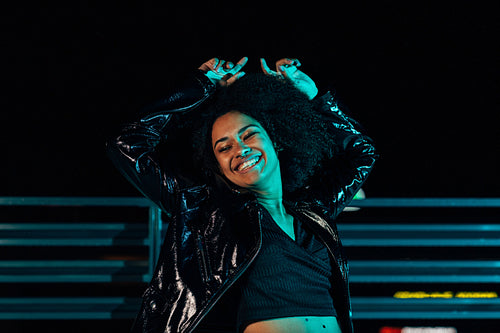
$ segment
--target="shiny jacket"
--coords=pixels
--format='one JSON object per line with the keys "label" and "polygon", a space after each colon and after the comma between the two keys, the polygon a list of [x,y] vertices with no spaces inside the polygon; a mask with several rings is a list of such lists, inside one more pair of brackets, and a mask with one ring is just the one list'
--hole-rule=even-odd
{"label": "shiny jacket", "polygon": [[[167,216],[168,227],[152,280],[143,295],[143,302],[133,328],[133,332],[192,332],[219,300],[247,269],[259,252],[261,241],[261,226],[262,208],[251,193],[233,188],[220,178],[209,184],[201,182],[199,178],[185,174],[176,166],[175,157],[157,149],[162,141],[176,138],[170,136],[175,117],[182,117],[183,112],[197,112],[204,103],[209,101],[217,88],[200,72],[196,72],[186,80],[184,84],[149,109],[145,115],[137,121],[126,125],[107,144],[108,154],[121,173],[147,197],[157,204]],[[357,125],[337,108],[330,93],[315,100],[339,141],[334,161],[326,161],[320,173],[315,175],[310,183],[290,200],[285,202],[286,208],[306,223],[327,248],[332,259],[333,287],[331,292],[341,329],[344,333],[352,331],[351,311],[348,278],[348,264],[342,250],[334,219],[348,205],[367,177],[376,159],[375,151],[370,139],[357,130]]]}

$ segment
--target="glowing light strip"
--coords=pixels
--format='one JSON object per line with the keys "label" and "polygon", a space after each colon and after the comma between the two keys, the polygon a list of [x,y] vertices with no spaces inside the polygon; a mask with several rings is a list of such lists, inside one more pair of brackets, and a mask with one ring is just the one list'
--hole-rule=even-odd
{"label": "glowing light strip", "polygon": [[437,298],[446,299],[457,298],[480,299],[485,299],[498,298],[497,292],[487,291],[489,292],[465,291],[461,291],[455,293],[451,291],[437,292],[413,291],[397,291],[393,296],[393,298],[402,299],[416,299]]}
{"label": "glowing light strip", "polygon": [[452,327],[405,327],[401,328],[397,327],[382,327],[379,331],[379,333],[457,333],[457,332],[456,328]]}

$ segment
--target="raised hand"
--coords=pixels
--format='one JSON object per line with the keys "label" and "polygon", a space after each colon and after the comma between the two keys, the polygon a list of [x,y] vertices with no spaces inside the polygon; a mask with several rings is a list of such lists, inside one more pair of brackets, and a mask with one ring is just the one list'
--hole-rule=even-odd
{"label": "raised hand", "polygon": [[267,64],[265,59],[261,58],[261,67],[264,73],[268,75],[276,76],[280,78],[284,78],[288,79],[301,91],[308,96],[309,99],[313,99],[317,94],[318,90],[313,80],[307,75],[298,69],[301,65],[300,61],[298,59],[286,58],[281,59],[276,62],[276,71],[271,70]]}
{"label": "raised hand", "polygon": [[240,78],[246,73],[240,70],[245,66],[248,60],[248,57],[243,57],[235,65],[231,62],[227,62],[224,60],[220,60],[217,58],[213,58],[202,64],[199,69],[204,72],[211,81],[216,84],[218,83],[222,86],[226,86],[230,85]]}

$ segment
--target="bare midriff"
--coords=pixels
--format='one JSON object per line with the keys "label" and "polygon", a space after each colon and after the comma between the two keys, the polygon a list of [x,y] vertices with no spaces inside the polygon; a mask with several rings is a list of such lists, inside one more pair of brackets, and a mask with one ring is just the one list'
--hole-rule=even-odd
{"label": "bare midriff", "polygon": [[244,333],[341,333],[336,317],[330,316],[302,316],[300,317],[290,317],[267,320],[252,323],[245,328]]}

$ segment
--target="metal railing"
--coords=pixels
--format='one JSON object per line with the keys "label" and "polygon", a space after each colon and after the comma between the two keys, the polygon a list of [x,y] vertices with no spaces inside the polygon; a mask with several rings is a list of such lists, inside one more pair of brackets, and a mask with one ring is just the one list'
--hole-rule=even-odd
{"label": "metal railing", "polygon": [[[148,238],[143,241],[149,248],[149,252],[148,275],[151,276],[160,251],[162,227],[161,214],[161,210],[150,201],[142,197],[0,197],[0,206],[35,206],[58,207],[131,207],[146,208],[149,210],[148,227]],[[10,240],[4,239],[0,234],[0,246],[13,245],[21,246],[52,245],[67,246],[111,245],[111,238],[104,238],[100,240],[70,239],[66,239],[62,238],[57,241],[53,239],[33,238],[25,238],[21,241]],[[26,223],[8,224],[2,223],[0,226],[0,231],[5,231],[9,229],[23,229],[32,231],[37,229],[54,230],[62,227],[57,224],[30,224]],[[124,230],[128,225],[114,223],[112,224],[91,225],[85,224],[69,225],[64,228],[71,229],[75,232],[89,228],[105,230],[115,229]],[[122,245],[127,245],[127,243],[122,242]]]}
{"label": "metal railing", "polygon": [[[163,227],[160,209],[142,197],[0,197],[0,211],[4,207],[135,207],[149,210],[144,223],[54,223],[10,222],[0,221],[0,247],[40,247],[63,246],[79,247],[92,246],[148,246],[147,262],[132,260],[0,260],[0,283],[111,283],[123,281],[138,283],[147,283],[151,277],[161,246]],[[373,222],[337,223],[344,247],[371,251],[377,248],[461,248],[498,249],[500,245],[500,216],[498,223],[480,223],[476,220],[472,223],[434,223],[430,224]],[[411,286],[424,286],[428,284],[500,284],[500,260],[443,260],[431,258],[426,260],[400,259],[396,260],[383,258],[372,260],[358,258],[350,261],[352,283],[362,285],[388,285],[396,283]],[[489,319],[500,319],[500,298],[482,299],[397,299],[388,295],[383,297],[353,296],[353,318],[358,319],[436,319],[478,318]],[[0,297],[0,319],[62,319],[131,318],[135,315],[140,298],[126,296],[120,297]],[[366,208],[408,208],[412,209],[471,208],[500,208],[500,198],[370,198],[353,201],[352,206]]]}

